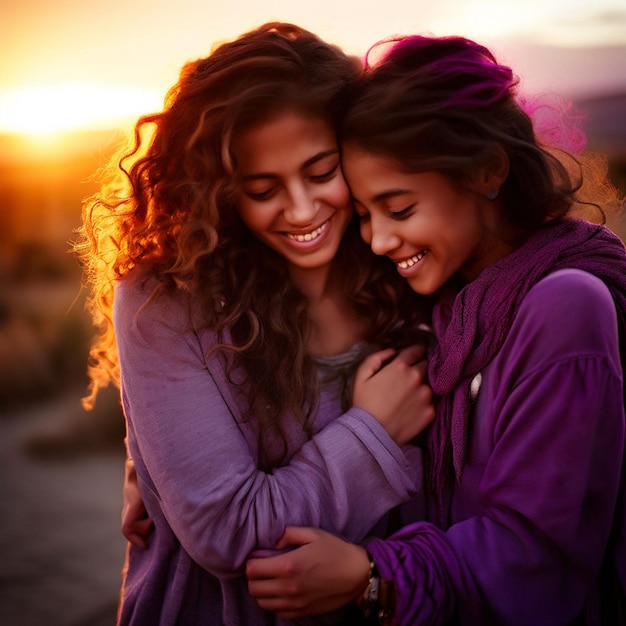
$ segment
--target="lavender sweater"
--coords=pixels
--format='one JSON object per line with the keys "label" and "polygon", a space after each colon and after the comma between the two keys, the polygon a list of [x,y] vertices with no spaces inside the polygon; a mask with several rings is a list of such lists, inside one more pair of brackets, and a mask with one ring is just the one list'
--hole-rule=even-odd
{"label": "lavender sweater", "polygon": [[[127,421],[128,447],[137,471],[140,492],[155,526],[146,552],[129,546],[119,614],[120,625],[233,625],[250,626],[282,623],[259,609],[248,593],[242,568],[248,555],[255,549],[272,549],[287,524],[321,527],[353,541],[361,541],[390,508],[414,498],[421,488],[421,459],[416,448],[399,449],[373,417],[356,407],[341,415],[336,384],[323,386],[319,411],[313,425],[315,435],[309,442],[296,424],[288,433],[289,463],[268,474],[257,469],[257,435],[254,422],[244,420],[247,401],[244,374],[235,371],[228,382],[223,353],[206,358],[217,337],[195,323],[191,304],[182,292],[148,299],[156,282],[137,273],[121,282],[116,291],[114,317],[121,366],[122,400]],[[338,624],[338,614],[299,623]],[[279,454],[280,446],[276,440],[270,451]]]}
{"label": "lavender sweater", "polygon": [[[624,524],[615,508],[620,487],[625,435],[624,400],[615,303],[603,281],[581,270],[563,269],[539,281],[525,296],[502,348],[471,386],[475,397],[467,432],[468,445],[463,471],[452,495],[451,518],[444,531],[428,521],[409,525],[387,541],[375,540],[368,545],[383,576],[395,582],[398,601],[397,624],[426,626],[451,623],[475,626],[552,626],[599,623],[602,560],[612,524]],[[613,547],[607,565],[626,575],[626,554],[623,542]]]}

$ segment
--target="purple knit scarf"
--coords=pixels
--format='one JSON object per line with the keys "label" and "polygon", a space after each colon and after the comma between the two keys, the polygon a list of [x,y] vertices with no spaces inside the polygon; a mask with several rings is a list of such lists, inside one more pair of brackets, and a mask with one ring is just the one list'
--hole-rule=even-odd
{"label": "purple knit scarf", "polygon": [[470,406],[470,384],[474,376],[488,365],[501,348],[522,302],[529,290],[546,275],[562,268],[573,268],[586,271],[600,278],[610,290],[616,304],[620,333],[620,351],[622,363],[626,363],[626,251],[621,240],[604,227],[576,219],[570,219],[548,227],[534,235],[521,247],[484,270],[477,278],[449,298],[443,293],[433,312],[433,327],[438,341],[429,359],[429,379],[435,393],[440,396],[435,422],[429,432],[430,482],[442,513],[444,493],[450,486],[453,476],[460,479],[466,456],[468,418]]}

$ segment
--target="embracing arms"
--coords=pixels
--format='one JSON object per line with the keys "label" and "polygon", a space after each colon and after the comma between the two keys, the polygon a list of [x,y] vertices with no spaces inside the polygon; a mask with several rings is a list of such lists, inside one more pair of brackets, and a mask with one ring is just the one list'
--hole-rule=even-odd
{"label": "embracing arms", "polygon": [[[470,449],[460,488],[453,500],[453,524],[445,531],[426,521],[408,525],[387,540],[375,539],[366,544],[382,577],[395,587],[395,622],[399,624],[443,625],[456,612],[466,624],[553,625],[573,623],[588,601],[589,611],[597,610],[596,586],[606,551],[620,488],[620,469],[624,461],[624,420],[623,387],[614,304],[606,288],[591,277],[570,274],[551,277],[538,284],[529,294],[501,353],[484,376],[470,436]],[[361,549],[317,529],[288,529],[282,541],[297,549],[276,557],[248,561],[249,588],[261,606],[291,617],[327,611],[361,595],[367,584],[367,565]],[[331,571],[342,578],[326,589],[316,572]]]}
{"label": "embracing arms", "polygon": [[[129,447],[141,485],[143,499],[152,518],[159,516],[165,519],[187,551],[202,566],[218,575],[231,576],[242,566],[248,554],[255,548],[273,548],[287,525],[317,525],[355,540],[360,540],[388,509],[411,498],[420,486],[421,475],[381,425],[363,408],[356,407],[332,420],[292,455],[288,463],[269,474],[257,469],[254,438],[223,370],[216,366],[217,361],[206,362],[206,345],[189,322],[186,306],[163,294],[148,302],[144,291],[123,286],[116,295],[116,324],[122,371],[122,395],[128,423]],[[381,371],[385,378],[379,382],[372,372],[366,376],[366,384],[378,384],[379,392],[369,395],[392,416],[402,414],[402,405],[410,406],[403,421],[413,425],[396,429],[394,435],[402,444],[422,429],[432,416],[426,409],[421,427],[415,417],[427,394],[420,390],[424,372],[411,366],[419,352],[406,352]],[[403,377],[412,384],[401,386],[409,391],[390,394],[388,403],[377,401],[380,388],[393,389]]]}

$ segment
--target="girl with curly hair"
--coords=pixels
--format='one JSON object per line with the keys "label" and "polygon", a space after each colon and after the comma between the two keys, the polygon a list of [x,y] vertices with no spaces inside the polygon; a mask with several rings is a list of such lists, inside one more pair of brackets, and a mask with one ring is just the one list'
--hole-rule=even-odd
{"label": "girl with curly hair", "polygon": [[[342,174],[336,130],[346,88],[360,74],[361,62],[296,26],[272,22],[218,47],[207,57],[185,65],[161,112],[138,120],[133,146],[103,181],[101,192],[86,202],[80,250],[92,289],[91,309],[99,329],[92,352],[92,397],[111,380],[120,384],[130,461],[129,484],[136,480],[152,528],[147,549],[129,545],[119,612],[119,625],[280,624],[275,615],[261,610],[248,593],[242,566],[252,550],[273,548],[287,525],[315,525],[355,541],[388,528],[387,511],[409,502],[398,514],[415,516],[421,490],[420,448],[409,444],[434,416],[417,328],[427,317],[426,300],[416,296],[388,266],[373,256],[362,241]],[[319,619],[320,623],[338,623],[342,612]]]}

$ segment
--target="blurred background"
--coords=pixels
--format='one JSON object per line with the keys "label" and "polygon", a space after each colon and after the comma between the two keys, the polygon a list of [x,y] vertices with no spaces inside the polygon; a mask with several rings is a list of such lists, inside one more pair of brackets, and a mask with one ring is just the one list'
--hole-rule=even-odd
{"label": "blurred background", "polygon": [[[0,623],[8,625],[95,626],[114,623],[125,544],[119,530],[123,468],[123,421],[115,388],[104,391],[92,412],[84,412],[79,401],[86,391],[85,365],[92,328],[84,307],[80,268],[70,246],[80,222],[81,200],[97,190],[92,175],[107,160],[121,136],[139,114],[158,110],[182,63],[209,53],[211,46],[270,20],[292,21],[360,56],[377,40],[397,33],[458,34],[486,43],[521,76],[521,91],[528,95],[548,92],[569,98],[584,116],[589,150],[604,153],[613,183],[626,192],[626,7],[621,0],[553,0],[548,6],[541,0],[482,1],[454,0],[318,1],[270,0],[263,2],[200,0],[54,0],[5,0],[0,11],[0,499]],[[623,237],[622,218],[614,216],[609,225]]]}

